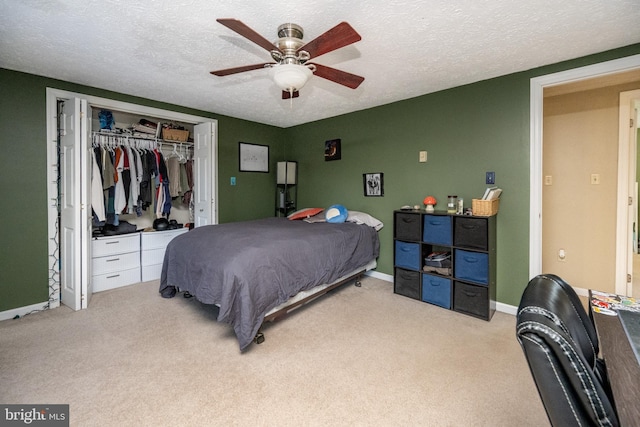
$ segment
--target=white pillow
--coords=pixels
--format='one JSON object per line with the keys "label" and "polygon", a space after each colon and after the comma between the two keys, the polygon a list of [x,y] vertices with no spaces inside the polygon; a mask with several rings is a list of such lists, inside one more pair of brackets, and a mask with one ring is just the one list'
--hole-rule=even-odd
{"label": "white pillow", "polygon": [[352,222],[354,223],[367,225],[374,228],[377,232],[383,227],[383,223],[377,219],[368,214],[362,212],[349,210],[348,212],[348,216],[346,220],[348,222]]}

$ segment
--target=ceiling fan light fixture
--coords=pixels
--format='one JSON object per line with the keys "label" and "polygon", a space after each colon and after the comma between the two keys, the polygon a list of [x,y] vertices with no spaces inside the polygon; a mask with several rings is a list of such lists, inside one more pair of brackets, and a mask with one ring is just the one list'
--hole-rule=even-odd
{"label": "ceiling fan light fixture", "polygon": [[281,65],[276,65],[270,68],[270,76],[279,88],[287,92],[293,92],[297,91],[303,87],[311,76],[312,72],[309,68],[303,65],[293,64],[279,64]]}

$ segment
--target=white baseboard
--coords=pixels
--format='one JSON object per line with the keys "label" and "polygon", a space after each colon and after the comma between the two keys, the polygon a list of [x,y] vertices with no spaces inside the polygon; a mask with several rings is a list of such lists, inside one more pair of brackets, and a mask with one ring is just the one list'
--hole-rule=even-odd
{"label": "white baseboard", "polygon": [[378,272],[373,270],[371,270],[366,272],[365,271],[365,275],[370,276],[375,278],[393,283],[394,279],[392,275],[387,274]]}
{"label": "white baseboard", "polygon": [[[496,302],[496,310],[507,314],[516,315],[517,313],[517,308],[518,307],[498,302]],[[387,274],[378,272],[372,270],[365,273],[366,275],[393,283],[394,279],[392,275]]]}
{"label": "white baseboard", "polygon": [[517,315],[517,309],[518,307],[510,305],[504,303],[496,302],[496,311],[502,312],[508,314],[515,315],[513,316]]}
{"label": "white baseboard", "polygon": [[13,319],[17,316],[22,317],[27,314],[34,311],[40,311],[46,308],[49,302],[45,301],[40,303],[8,310],[0,312],[0,321],[6,320]]}

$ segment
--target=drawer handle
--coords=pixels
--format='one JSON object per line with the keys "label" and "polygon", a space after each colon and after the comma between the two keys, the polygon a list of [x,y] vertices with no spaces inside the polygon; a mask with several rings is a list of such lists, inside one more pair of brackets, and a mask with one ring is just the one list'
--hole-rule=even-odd
{"label": "drawer handle", "polygon": [[430,281],[430,285],[433,287],[437,287],[441,285],[439,282],[435,281]]}
{"label": "drawer handle", "polygon": [[108,276],[105,278],[110,279],[120,277],[120,274],[115,274],[117,275]]}
{"label": "drawer handle", "polygon": [[402,222],[407,223],[414,223],[414,219],[410,218],[401,218]]}
{"label": "drawer handle", "polygon": [[403,247],[401,248],[400,248],[402,252],[412,252],[413,250],[413,248]]}
{"label": "drawer handle", "polygon": [[113,259],[109,259],[105,261],[108,262],[119,261],[120,259],[121,258],[117,258]]}
{"label": "drawer handle", "polygon": [[462,224],[462,228],[466,229],[467,230],[472,230],[479,229],[479,227],[475,225],[471,224]]}
{"label": "drawer handle", "polygon": [[479,262],[479,260],[475,258],[469,257],[463,257],[466,262],[471,263],[475,263]]}
{"label": "drawer handle", "polygon": [[466,296],[471,297],[475,297],[479,296],[479,293],[465,290],[463,292]]}
{"label": "drawer handle", "polygon": [[111,244],[117,244],[120,242],[118,241],[111,241],[104,243],[108,245]]}

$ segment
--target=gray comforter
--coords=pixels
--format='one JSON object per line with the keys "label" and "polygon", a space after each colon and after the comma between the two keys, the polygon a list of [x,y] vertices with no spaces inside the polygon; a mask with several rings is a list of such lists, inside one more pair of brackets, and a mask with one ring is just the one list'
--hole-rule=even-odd
{"label": "gray comforter", "polygon": [[371,227],[348,222],[338,224],[291,221],[285,218],[269,218],[258,220],[230,223],[200,227],[178,236],[169,243],[165,255],[160,284],[160,293],[167,298],[174,296],[177,287],[192,294],[202,303],[220,306],[218,320],[233,325],[241,350],[250,345],[268,311],[300,292],[325,283],[329,283],[364,265],[379,255],[379,242],[377,232]]}

